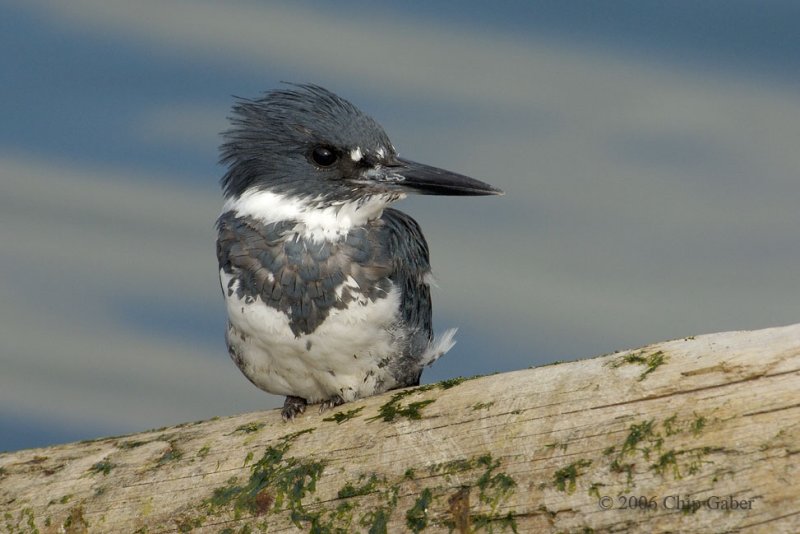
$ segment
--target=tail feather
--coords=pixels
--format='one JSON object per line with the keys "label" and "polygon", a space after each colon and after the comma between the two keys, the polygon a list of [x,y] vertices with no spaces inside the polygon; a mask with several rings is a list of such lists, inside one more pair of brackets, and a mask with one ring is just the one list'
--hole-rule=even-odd
{"label": "tail feather", "polygon": [[435,362],[440,357],[450,350],[456,343],[454,337],[457,332],[458,328],[451,328],[439,335],[435,336],[426,349],[421,358],[421,362],[422,366],[428,366]]}

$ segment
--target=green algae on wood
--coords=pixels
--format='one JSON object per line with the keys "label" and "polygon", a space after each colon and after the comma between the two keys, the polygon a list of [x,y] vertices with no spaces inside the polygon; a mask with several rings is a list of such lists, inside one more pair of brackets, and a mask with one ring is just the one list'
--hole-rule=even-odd
{"label": "green algae on wood", "polygon": [[516,520],[516,514],[512,511],[504,515],[482,514],[481,513],[475,514],[471,517],[475,532],[481,531],[494,532],[494,527],[495,525],[499,527],[504,531],[510,530],[512,532],[516,534],[518,531]]}
{"label": "green algae on wood", "polygon": [[293,514],[304,515],[305,510],[301,501],[309,493],[316,492],[316,484],[324,469],[324,462],[301,459],[286,456],[294,439],[300,435],[313,430],[307,430],[290,434],[281,438],[277,444],[267,447],[262,457],[250,467],[251,473],[247,482],[239,484],[235,477],[229,480],[225,486],[215,489],[211,497],[206,502],[210,512],[216,513],[226,510],[232,511],[235,518],[240,517],[243,511],[254,515],[261,515],[271,511],[277,512],[287,508]]}
{"label": "green algae on wood", "polygon": [[28,507],[21,509],[15,520],[14,515],[9,512],[4,512],[3,517],[6,531],[10,534],[21,533],[33,533],[37,534],[40,532],[35,524],[35,515],[33,509]]}
{"label": "green algae on wood", "polygon": [[136,440],[128,440],[130,441],[118,442],[116,444],[117,448],[123,449],[130,449],[137,448],[146,444],[151,442],[150,441]]}
{"label": "green algae on wood", "polygon": [[210,444],[206,444],[198,450],[197,455],[200,459],[204,459],[209,453],[211,449]]}
{"label": "green algae on wood", "polygon": [[336,422],[338,425],[355,417],[362,411],[364,407],[362,406],[360,407],[345,411],[341,411],[333,413],[332,415],[323,419],[323,421],[330,422]]}
{"label": "green algae on wood", "polygon": [[[372,474],[367,481],[362,484],[362,481],[366,478],[365,475],[361,475],[357,483],[359,485],[354,485],[348,481],[338,492],[338,498],[342,499],[369,494],[375,490],[379,480],[375,474]],[[385,484],[385,479],[382,480]]]}
{"label": "green algae on wood", "polygon": [[513,492],[516,487],[516,483],[512,477],[505,473],[499,472],[495,472],[502,462],[498,459],[493,459],[492,454],[486,454],[479,457],[477,460],[478,465],[485,467],[485,471],[481,475],[476,483],[480,491],[479,496],[480,501],[489,505],[493,511],[497,508],[500,502]]}
{"label": "green algae on wood", "polygon": [[420,388],[415,389],[399,391],[392,396],[389,401],[380,407],[377,415],[368,419],[370,421],[381,420],[385,422],[392,422],[399,418],[406,418],[412,420],[418,420],[422,418],[421,410],[425,407],[435,402],[435,399],[428,399],[409,403],[405,405],[400,403],[403,399],[419,391],[425,391],[426,389]]}
{"label": "green algae on wood", "polygon": [[690,428],[694,436],[698,436],[706,425],[707,421],[705,417],[700,416],[695,413],[695,419],[690,423]]}
{"label": "green algae on wood", "polygon": [[262,422],[251,422],[249,423],[243,424],[235,428],[231,434],[248,434],[257,432],[262,429],[267,425]]}
{"label": "green algae on wood", "polygon": [[157,461],[157,466],[162,466],[171,462],[178,461],[183,457],[183,452],[178,448],[176,440],[171,440],[167,449],[163,454]]}
{"label": "green algae on wood", "polygon": [[454,378],[448,379],[440,381],[437,385],[442,389],[450,389],[470,379],[465,377],[456,377]]}
{"label": "green algae on wood", "polygon": [[638,454],[647,461],[649,470],[663,477],[670,473],[675,480],[681,480],[682,473],[695,474],[706,464],[713,463],[706,459],[706,455],[722,449],[709,446],[691,449],[666,448],[666,444],[673,441],[676,436],[689,434],[693,437],[700,435],[709,421],[706,417],[693,412],[693,419],[680,421],[676,413],[664,419],[659,425],[654,418],[632,424],[619,448],[612,446],[604,450],[604,456],[613,458],[608,466],[612,473],[625,474],[629,486],[633,486],[633,478],[636,462],[624,460]]}
{"label": "green algae on wood", "polygon": [[626,354],[612,363],[612,368],[616,368],[626,364],[634,364],[643,365],[645,368],[637,380],[642,381],[667,361],[667,356],[663,351],[659,351],[646,355],[643,350],[639,352]]}
{"label": "green algae on wood", "polygon": [[556,471],[553,476],[554,485],[560,492],[566,492],[570,494],[574,492],[576,488],[576,482],[578,478],[584,474],[583,470],[592,464],[591,460],[582,459],[568,465]]}
{"label": "green algae on wood", "polygon": [[116,465],[107,460],[103,460],[96,463],[91,466],[88,471],[92,474],[97,474],[101,473],[104,475],[108,475],[115,466]]}
{"label": "green algae on wood", "polygon": [[425,488],[416,500],[413,506],[406,513],[406,525],[413,533],[418,533],[427,527],[428,523],[428,509],[433,499],[433,495],[430,488]]}
{"label": "green algae on wood", "polygon": [[78,505],[70,509],[69,513],[62,525],[63,531],[69,534],[82,534],[88,532],[89,525],[84,516],[84,511],[82,506]]}

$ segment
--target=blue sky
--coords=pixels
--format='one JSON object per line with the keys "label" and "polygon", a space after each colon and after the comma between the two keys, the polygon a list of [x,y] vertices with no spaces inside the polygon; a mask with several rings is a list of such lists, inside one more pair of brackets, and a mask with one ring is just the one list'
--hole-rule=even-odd
{"label": "blue sky", "polygon": [[480,178],[507,190],[507,197],[487,199],[413,198],[398,205],[419,219],[428,237],[439,285],[434,294],[435,328],[460,327],[457,347],[424,375],[423,381],[522,368],[560,359],[578,359],[661,340],[715,331],[757,328],[798,322],[797,267],[800,263],[800,90],[800,44],[794,24],[800,12],[797,2],[714,1],[702,2],[406,2],[401,6],[350,1],[333,4],[187,1],[0,1],[2,127],[0,140],[0,450],[11,450],[274,407],[281,401],[252,387],[228,359],[222,339],[224,312],[217,282],[213,224],[221,205],[217,147],[233,95],[255,96],[283,80],[320,83],[348,98],[382,123],[402,155]]}

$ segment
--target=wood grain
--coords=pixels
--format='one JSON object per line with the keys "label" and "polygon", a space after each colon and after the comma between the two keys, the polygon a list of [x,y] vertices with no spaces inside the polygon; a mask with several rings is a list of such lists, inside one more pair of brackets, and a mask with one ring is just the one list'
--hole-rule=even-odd
{"label": "wood grain", "polygon": [[591,359],[398,391],[348,404],[319,415],[313,406],[297,420],[284,424],[277,410],[186,424],[127,436],[0,454],[0,531],[13,532],[367,532],[800,532],[800,324],[756,331],[713,334],[672,341]]}

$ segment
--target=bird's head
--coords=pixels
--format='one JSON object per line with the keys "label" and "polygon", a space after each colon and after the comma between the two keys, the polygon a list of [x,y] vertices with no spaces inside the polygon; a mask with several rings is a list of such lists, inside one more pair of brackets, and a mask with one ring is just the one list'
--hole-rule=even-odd
{"label": "bird's head", "polygon": [[387,201],[399,199],[407,192],[444,195],[488,195],[503,194],[500,190],[488,184],[465,176],[400,158],[383,129],[377,122],[350,103],[324,88],[314,85],[293,85],[289,88],[272,91],[255,100],[239,99],[233,109],[232,128],[224,133],[225,141],[221,148],[221,162],[229,167],[221,181],[227,199],[236,199],[247,193],[265,191],[294,198],[311,199],[323,206],[383,196]]}

